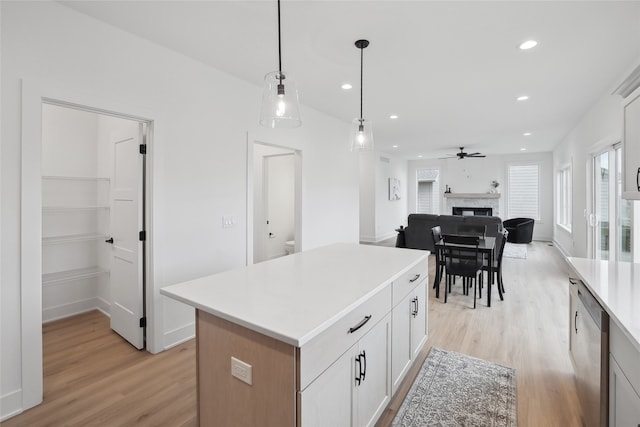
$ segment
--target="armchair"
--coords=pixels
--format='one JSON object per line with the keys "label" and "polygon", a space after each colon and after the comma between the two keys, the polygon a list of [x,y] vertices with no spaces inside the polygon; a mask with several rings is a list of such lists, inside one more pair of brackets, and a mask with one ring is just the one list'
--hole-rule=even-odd
{"label": "armchair", "polygon": [[508,230],[509,233],[506,241],[513,243],[529,243],[532,241],[532,237],[534,226],[534,220],[529,218],[514,218],[503,221],[504,228]]}

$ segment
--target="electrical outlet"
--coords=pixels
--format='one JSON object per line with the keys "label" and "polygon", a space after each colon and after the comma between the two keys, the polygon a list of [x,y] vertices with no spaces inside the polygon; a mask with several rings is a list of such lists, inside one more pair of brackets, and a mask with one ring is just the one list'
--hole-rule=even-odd
{"label": "electrical outlet", "polygon": [[252,366],[234,357],[231,357],[231,372],[232,376],[237,378],[242,381],[252,386]]}

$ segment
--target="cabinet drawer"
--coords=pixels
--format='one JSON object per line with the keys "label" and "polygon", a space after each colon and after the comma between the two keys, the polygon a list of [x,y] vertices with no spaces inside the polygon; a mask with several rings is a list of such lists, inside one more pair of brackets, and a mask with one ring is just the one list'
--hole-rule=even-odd
{"label": "cabinet drawer", "polygon": [[[300,349],[300,390],[304,390],[314,379],[326,369],[382,319],[391,311],[391,286],[389,285],[343,317]],[[363,325],[351,333],[350,328],[356,328],[361,324]],[[372,316],[363,324],[367,316]]]}
{"label": "cabinet drawer", "polygon": [[614,321],[612,320],[610,328],[610,352],[621,369],[633,387],[636,393],[640,395],[640,354]]}
{"label": "cabinet drawer", "polygon": [[413,289],[420,283],[428,277],[428,260],[422,260],[410,268],[401,276],[393,282],[393,306],[395,306]]}

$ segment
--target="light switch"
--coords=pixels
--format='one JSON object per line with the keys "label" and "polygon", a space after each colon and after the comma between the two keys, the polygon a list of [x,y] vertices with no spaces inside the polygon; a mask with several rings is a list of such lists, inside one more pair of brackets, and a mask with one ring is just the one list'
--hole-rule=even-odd
{"label": "light switch", "polygon": [[235,218],[232,216],[223,216],[222,219],[222,224],[223,228],[230,228],[235,226]]}
{"label": "light switch", "polygon": [[252,386],[252,365],[246,363],[234,357],[231,357],[231,375]]}

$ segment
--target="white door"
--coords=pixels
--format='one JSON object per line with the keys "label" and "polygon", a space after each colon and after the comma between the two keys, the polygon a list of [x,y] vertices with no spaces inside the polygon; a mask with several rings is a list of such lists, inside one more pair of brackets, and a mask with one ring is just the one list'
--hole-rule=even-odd
{"label": "white door", "polygon": [[272,259],[285,255],[285,242],[289,241],[294,239],[295,209],[295,162],[293,153],[283,155],[267,156],[264,161],[265,183],[265,207],[267,225],[265,239],[266,259]]}
{"label": "white door", "polygon": [[144,160],[139,148],[142,141],[142,124],[133,122],[130,130],[125,134],[112,138],[114,149],[114,162],[111,197],[111,235],[113,240],[111,258],[111,291],[112,295],[111,314],[111,328],[137,348],[141,350],[144,346],[144,328],[141,320],[144,316],[143,283],[143,252],[139,232],[143,230],[142,197],[143,184],[142,177]]}

